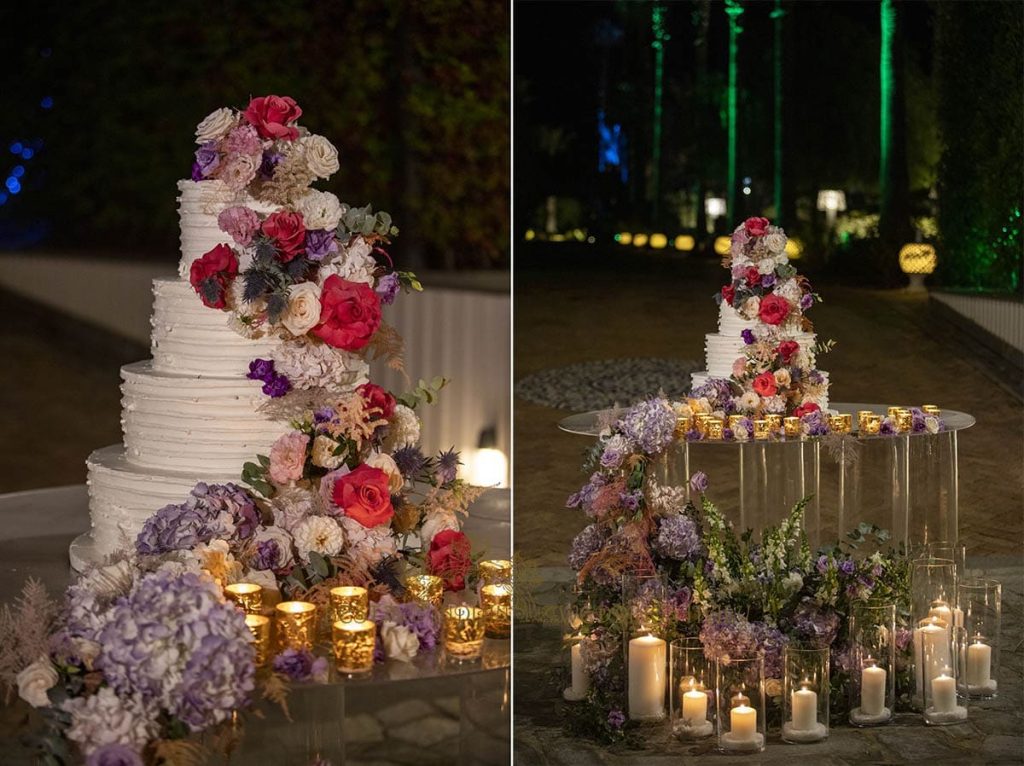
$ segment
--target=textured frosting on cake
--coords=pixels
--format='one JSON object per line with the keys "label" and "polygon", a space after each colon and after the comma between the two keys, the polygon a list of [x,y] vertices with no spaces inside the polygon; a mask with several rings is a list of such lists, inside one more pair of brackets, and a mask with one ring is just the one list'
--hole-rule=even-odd
{"label": "textured frosting on cake", "polygon": [[221,376],[236,376],[245,374],[251,361],[257,357],[267,358],[280,341],[275,338],[248,339],[238,334],[228,325],[228,313],[205,307],[189,283],[180,280],[158,279],[153,282],[154,308],[151,320],[153,369],[186,374]]}
{"label": "textured frosting on cake", "polygon": [[211,180],[196,182],[189,180],[178,181],[179,192],[178,203],[180,231],[181,259],[179,263],[179,275],[187,281],[192,262],[217,245],[231,243],[231,238],[219,228],[217,217],[227,207],[243,205],[261,213],[273,212],[277,207],[257,201],[245,192],[234,192],[221,181]]}

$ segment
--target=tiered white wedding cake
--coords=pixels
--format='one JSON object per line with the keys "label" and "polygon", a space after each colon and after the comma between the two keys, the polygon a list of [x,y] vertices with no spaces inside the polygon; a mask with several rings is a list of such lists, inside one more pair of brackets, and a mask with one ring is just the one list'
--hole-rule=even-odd
{"label": "tiered white wedding cake", "polygon": [[156,509],[187,496],[197,482],[238,482],[243,462],[268,451],[275,439],[290,428],[286,421],[274,421],[257,410],[264,400],[260,382],[245,377],[250,361],[256,357],[269,357],[281,341],[276,338],[245,338],[229,326],[228,314],[206,308],[187,279],[192,262],[217,245],[232,239],[218,227],[218,216],[225,208],[240,205],[271,213],[275,207],[258,202],[244,192],[235,193],[218,180],[178,182],[181,237],[180,278],[153,280],[152,359],[122,367],[122,427],[125,443],[96,450],[87,460],[92,533],[72,547],[72,564],[76,569],[119,548],[125,537],[132,539]]}

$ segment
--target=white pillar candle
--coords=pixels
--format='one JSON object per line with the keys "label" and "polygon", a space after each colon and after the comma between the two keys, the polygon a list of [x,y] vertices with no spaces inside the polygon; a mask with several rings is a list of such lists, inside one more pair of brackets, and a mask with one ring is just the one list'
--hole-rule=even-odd
{"label": "white pillar candle", "polygon": [[954,679],[944,672],[931,680],[932,698],[932,706],[937,713],[949,713],[954,711],[956,707],[956,692]]}
{"label": "white pillar candle", "polygon": [[571,648],[571,660],[572,676],[571,687],[573,696],[580,698],[586,695],[589,690],[590,684],[590,680],[582,659],[580,642],[575,642]]}
{"label": "white pillar candle", "polygon": [[[941,669],[952,665],[948,637],[948,627],[943,625],[937,618],[933,617],[931,622],[915,630],[915,671],[919,696],[923,693],[924,685],[940,674]],[[925,667],[925,657],[929,657],[929,665]]]}
{"label": "white pillar candle", "polygon": [[983,687],[988,685],[991,679],[991,647],[981,642],[980,638],[976,638],[974,642],[967,649],[966,672],[966,679],[968,687]]}
{"label": "white pillar candle", "polygon": [[861,698],[860,705],[861,711],[864,715],[873,716],[880,715],[884,712],[887,671],[874,664],[869,660],[861,672]]}
{"label": "white pillar candle", "polygon": [[707,719],[708,697],[704,691],[695,689],[691,684],[690,690],[684,693],[683,698],[683,703],[682,716],[685,722],[692,726],[704,723]]}
{"label": "white pillar candle", "polygon": [[664,700],[666,685],[666,644],[664,640],[652,635],[645,635],[630,640],[628,648],[628,698],[629,716],[634,719],[659,718],[664,716]]}
{"label": "white pillar candle", "polygon": [[940,600],[941,601],[935,601],[929,611],[929,617],[935,617],[944,621],[948,625],[953,625],[953,613],[950,607],[945,602]]}
{"label": "white pillar candle", "polygon": [[953,609],[953,623],[954,627],[959,628],[964,627],[964,617],[963,610],[958,607]]}
{"label": "white pillar candle", "polygon": [[757,729],[757,711],[748,705],[749,699],[742,695],[737,695],[733,698],[734,706],[730,711],[730,733],[733,740],[739,742],[751,742],[756,739]]}
{"label": "white pillar candle", "polygon": [[817,693],[803,685],[799,690],[792,692],[791,697],[792,721],[793,730],[801,731],[810,731],[814,729],[817,722]]}

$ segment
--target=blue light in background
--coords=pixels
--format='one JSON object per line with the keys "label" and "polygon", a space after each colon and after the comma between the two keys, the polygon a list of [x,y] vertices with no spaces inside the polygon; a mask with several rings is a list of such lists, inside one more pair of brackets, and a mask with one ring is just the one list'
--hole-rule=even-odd
{"label": "blue light in background", "polygon": [[8,195],[6,193],[0,192],[0,205],[2,205],[6,203],[8,199]]}
{"label": "blue light in background", "polygon": [[25,168],[21,165],[16,165],[11,172],[11,176],[15,178],[21,178],[25,172]]}
{"label": "blue light in background", "polygon": [[54,101],[52,97],[46,96],[41,100],[40,105],[43,109],[49,109],[53,107]]}
{"label": "blue light in background", "polygon": [[30,148],[26,147],[21,153],[22,158],[26,160],[31,159],[34,155],[34,150]]}
{"label": "blue light in background", "polygon": [[12,177],[8,177],[6,180],[6,186],[9,192],[14,195],[18,194],[21,190],[21,186],[19,182],[16,178]]}
{"label": "blue light in background", "polygon": [[23,150],[23,146],[21,142],[15,142],[10,145],[10,149],[11,153],[16,154],[20,154]]}

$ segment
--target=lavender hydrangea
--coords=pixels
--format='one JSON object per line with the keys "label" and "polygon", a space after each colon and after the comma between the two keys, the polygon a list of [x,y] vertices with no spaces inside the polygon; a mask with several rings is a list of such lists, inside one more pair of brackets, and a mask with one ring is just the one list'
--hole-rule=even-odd
{"label": "lavender hydrangea", "polygon": [[603,529],[596,524],[590,524],[577,534],[573,541],[568,559],[571,567],[576,571],[581,570],[591,556],[602,548],[608,537]]}
{"label": "lavender hydrangea", "polygon": [[566,508],[579,508],[589,515],[593,516],[592,506],[597,494],[608,483],[605,475],[599,472],[595,472],[591,476],[587,483],[580,490],[569,497],[566,503]]}
{"label": "lavender hydrangea", "polygon": [[182,504],[165,506],[147,520],[136,540],[136,550],[141,554],[161,554],[179,550],[189,550],[201,543],[207,543],[215,539],[246,539],[252,536],[259,524],[260,518],[252,497],[236,484],[210,485],[200,482],[194,487],[186,501]]}
{"label": "lavender hydrangea", "polygon": [[702,385],[694,388],[690,395],[694,398],[701,399],[706,398],[711,404],[713,409],[724,407],[727,402],[731,401],[732,397],[732,392],[729,380],[722,378],[711,378]]}
{"label": "lavender hydrangea", "polygon": [[762,622],[750,622],[742,615],[726,609],[709,613],[701,628],[699,636],[707,655],[713,659],[748,656],[760,651],[764,651],[765,673],[768,678],[777,678],[781,676],[782,668],[782,651],[788,641],[781,631]]}
{"label": "lavender hydrangea", "polygon": [[608,439],[604,444],[604,448],[599,462],[604,469],[617,469],[621,464],[627,453],[632,448],[629,442],[622,434],[615,434]]}
{"label": "lavender hydrangea", "polygon": [[233,709],[246,705],[254,686],[254,652],[242,612],[233,606],[222,602],[219,588],[213,581],[190,572],[178,574],[162,571],[144,576],[128,595],[114,604],[99,635],[94,637],[103,648],[95,664],[118,695],[132,695],[182,721],[193,731],[200,731],[227,718]]}
{"label": "lavender hydrangea", "polygon": [[338,245],[334,231],[320,230],[307,231],[305,243],[306,247],[306,255],[310,260],[319,262],[329,255],[334,254],[338,252]]}
{"label": "lavender hydrangea", "polygon": [[126,744],[116,743],[103,746],[93,751],[85,761],[85,766],[143,766],[143,761],[136,749]]}
{"label": "lavender hydrangea", "polygon": [[822,436],[829,433],[829,427],[828,416],[820,410],[816,410],[803,416],[801,420],[802,429],[804,433],[809,436]]}
{"label": "lavender hydrangea", "polygon": [[623,434],[646,454],[658,454],[673,442],[677,416],[664,399],[656,398],[641,402],[629,409],[621,419],[619,426]]}
{"label": "lavender hydrangea", "polygon": [[700,556],[703,550],[701,544],[699,531],[695,522],[688,515],[677,515],[663,518],[658,527],[658,532],[652,543],[653,550],[660,556],[680,561],[692,560]]}
{"label": "lavender hydrangea", "polygon": [[291,682],[302,683],[312,681],[322,682],[326,680],[329,666],[326,657],[317,657],[307,649],[300,649],[288,648],[274,657],[272,664],[274,672],[286,676]]}
{"label": "lavender hydrangea", "polygon": [[811,644],[823,646],[832,644],[838,632],[840,617],[833,611],[825,611],[812,602],[804,602],[797,608],[792,618],[792,623],[795,634],[802,640]]}
{"label": "lavender hydrangea", "polygon": [[373,619],[377,624],[378,647],[383,655],[383,648],[381,644],[381,627],[384,622],[391,622],[409,629],[419,640],[420,649],[426,651],[434,649],[438,644],[440,635],[441,625],[438,613],[429,605],[412,602],[406,603],[399,603],[390,598],[386,597],[377,602],[374,608]]}

